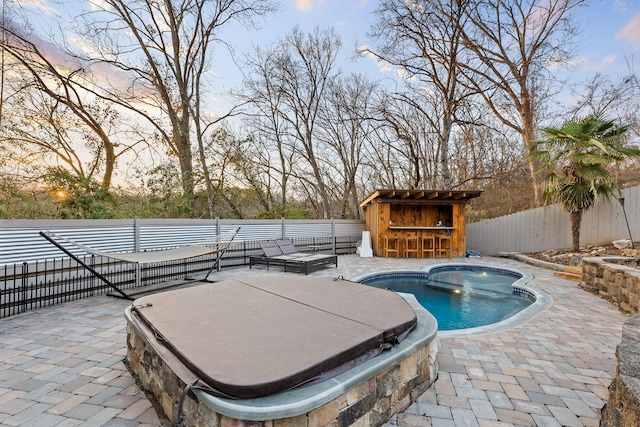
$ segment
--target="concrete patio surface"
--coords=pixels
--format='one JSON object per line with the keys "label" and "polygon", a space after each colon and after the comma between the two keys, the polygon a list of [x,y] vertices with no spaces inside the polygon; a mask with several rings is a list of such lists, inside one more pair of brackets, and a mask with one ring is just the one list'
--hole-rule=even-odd
{"label": "concrete patio surface", "polygon": [[[439,377],[435,384],[407,409],[393,417],[386,426],[420,427],[437,426],[598,426],[600,411],[608,398],[608,387],[616,370],[615,349],[620,340],[622,323],[628,318],[607,302],[580,289],[577,283],[553,276],[553,272],[508,259],[495,258],[469,259],[461,258],[454,261],[509,267],[529,272],[535,276],[529,285],[545,291],[553,298],[552,305],[525,324],[506,331],[473,336],[439,338]],[[0,321],[0,426],[157,426],[162,424],[152,404],[138,387],[125,365],[126,345],[124,310],[131,302],[106,296],[97,296],[24,313]],[[339,266],[312,273],[319,276],[352,278],[369,272],[393,269],[417,269],[443,260],[364,258],[353,255],[339,256]],[[229,268],[215,274],[214,280],[267,273],[265,268]],[[285,277],[297,277],[297,273],[281,274]],[[273,269],[268,273],[277,274],[279,269]]]}

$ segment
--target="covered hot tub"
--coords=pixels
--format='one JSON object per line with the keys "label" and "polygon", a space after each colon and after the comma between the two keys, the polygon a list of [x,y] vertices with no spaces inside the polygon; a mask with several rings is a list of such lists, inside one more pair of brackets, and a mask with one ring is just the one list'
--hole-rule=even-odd
{"label": "covered hot tub", "polygon": [[[127,311],[130,367],[142,385],[160,404],[167,418],[173,421],[183,417],[183,425],[209,424],[216,425],[225,417],[242,421],[288,420],[296,425],[325,425],[337,419],[342,426],[365,416],[378,426],[412,400],[412,391],[424,391],[435,379],[435,320],[426,312],[396,293],[347,281],[327,278],[267,275],[199,285],[138,298]],[[348,393],[362,397],[357,400],[340,398]],[[331,417],[325,422],[317,419],[320,414]],[[378,404],[381,399],[387,402],[383,407]]]}

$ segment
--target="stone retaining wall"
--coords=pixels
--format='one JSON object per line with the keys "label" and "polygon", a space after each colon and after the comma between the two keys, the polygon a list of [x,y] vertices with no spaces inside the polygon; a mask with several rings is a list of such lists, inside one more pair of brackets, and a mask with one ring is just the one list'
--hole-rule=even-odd
{"label": "stone retaining wall", "polygon": [[635,314],[640,312],[640,270],[623,265],[615,264],[615,260],[624,260],[630,258],[622,257],[608,257],[604,258],[594,257],[590,257],[582,259],[582,281],[580,286],[586,290],[608,300],[613,304],[619,307],[621,311],[627,314]]}
{"label": "stone retaining wall", "polygon": [[[640,426],[640,315],[636,315],[623,324],[622,339],[616,350],[617,366],[616,376],[609,388],[609,401],[602,410],[601,427],[625,426]],[[629,314],[637,314],[640,310],[640,270],[610,262],[607,260],[629,259],[622,257],[606,258],[583,258],[583,273],[581,287],[586,290],[607,299],[613,304],[618,306],[622,312]]]}

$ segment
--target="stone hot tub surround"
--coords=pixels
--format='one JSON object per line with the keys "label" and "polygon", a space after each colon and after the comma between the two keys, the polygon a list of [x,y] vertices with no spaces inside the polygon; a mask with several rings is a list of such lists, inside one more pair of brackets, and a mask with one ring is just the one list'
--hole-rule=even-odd
{"label": "stone hot tub surround", "polygon": [[202,390],[197,386],[183,396],[183,391],[189,386],[197,383],[197,377],[157,340],[155,335],[145,324],[138,321],[130,308],[126,311],[128,339],[128,357],[130,368],[144,389],[158,402],[167,418],[173,422],[183,415],[183,426],[203,425],[218,426],[323,426],[327,425],[346,426],[358,422],[373,426],[381,426],[396,413],[405,409],[435,381],[437,369],[436,359],[437,347],[436,341],[437,323],[433,317],[419,305],[413,296],[402,295],[417,315],[417,324],[414,330],[399,344],[341,374],[322,382],[267,396],[247,399],[228,399],[214,396]]}

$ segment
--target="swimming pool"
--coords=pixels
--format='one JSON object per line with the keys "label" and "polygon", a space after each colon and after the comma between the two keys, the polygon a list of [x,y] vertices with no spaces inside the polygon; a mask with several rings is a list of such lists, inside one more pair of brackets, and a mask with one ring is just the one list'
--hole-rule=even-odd
{"label": "swimming pool", "polygon": [[467,264],[442,264],[428,267],[424,270],[379,272],[360,277],[356,281],[380,288],[388,288],[397,292],[413,294],[421,305],[427,309],[438,321],[438,330],[449,332],[460,331],[475,332],[506,328],[525,321],[550,304],[550,298],[543,292],[524,285],[534,277],[529,274],[514,270]]}

